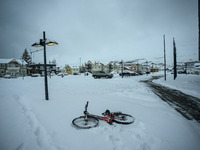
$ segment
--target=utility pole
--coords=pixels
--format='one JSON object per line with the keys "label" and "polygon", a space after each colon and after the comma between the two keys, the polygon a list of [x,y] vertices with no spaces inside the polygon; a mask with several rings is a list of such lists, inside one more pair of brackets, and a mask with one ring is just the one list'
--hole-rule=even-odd
{"label": "utility pole", "polygon": [[166,55],[165,42],[165,35],[163,36],[164,44],[164,78],[166,82]]}
{"label": "utility pole", "polygon": [[79,71],[81,74],[82,70],[81,61],[81,57],[80,58],[80,62]]}
{"label": "utility pole", "polygon": [[200,61],[200,21],[199,23],[200,17],[200,0],[198,0],[198,28],[199,32],[198,41],[198,50],[199,56],[198,60]]}
{"label": "utility pole", "polygon": [[176,46],[174,38],[173,39],[173,46],[174,60],[174,81],[176,79],[177,75],[177,67],[176,60],[177,62],[176,57]]}

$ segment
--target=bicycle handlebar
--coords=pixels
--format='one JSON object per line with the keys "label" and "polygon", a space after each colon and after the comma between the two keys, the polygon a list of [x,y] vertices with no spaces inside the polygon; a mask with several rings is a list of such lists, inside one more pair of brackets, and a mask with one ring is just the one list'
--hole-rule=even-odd
{"label": "bicycle handlebar", "polygon": [[88,104],[90,102],[87,101],[85,108],[84,114],[88,113],[87,112],[87,110]]}

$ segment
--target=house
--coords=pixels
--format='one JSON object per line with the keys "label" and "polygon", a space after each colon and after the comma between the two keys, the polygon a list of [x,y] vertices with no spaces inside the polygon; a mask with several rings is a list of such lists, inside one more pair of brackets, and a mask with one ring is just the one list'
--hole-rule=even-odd
{"label": "house", "polygon": [[112,62],[109,62],[108,64],[104,66],[104,71],[108,72],[112,72],[114,68],[114,64],[113,66]]}
{"label": "house", "polygon": [[[28,75],[36,74],[40,74],[40,75],[44,76],[44,64],[33,64],[29,65],[27,69],[28,73]],[[46,64],[47,69],[47,73],[56,73],[54,74],[58,73],[56,71],[56,64]]]}
{"label": "house", "polygon": [[75,66],[73,66],[72,68],[71,66],[72,75],[78,75],[79,73],[79,67]]}
{"label": "house", "polygon": [[70,75],[71,73],[72,75],[72,68],[68,65],[66,65],[65,68],[65,72]]}
{"label": "house", "polygon": [[21,60],[12,58],[10,59],[0,59],[0,77],[2,77],[6,75],[10,75],[12,77],[18,77],[23,75],[23,76],[27,75],[27,70],[26,72],[27,64],[28,63],[22,62],[21,64]]}
{"label": "house", "polygon": [[194,64],[195,68],[195,74],[198,74],[199,76],[200,72],[200,62],[198,62]]}
{"label": "house", "polygon": [[104,65],[102,63],[96,62],[92,65],[92,72],[100,71],[104,70]]}
{"label": "house", "polygon": [[195,61],[191,62],[186,62],[185,65],[186,70],[188,74],[200,74],[200,62],[198,61]]}

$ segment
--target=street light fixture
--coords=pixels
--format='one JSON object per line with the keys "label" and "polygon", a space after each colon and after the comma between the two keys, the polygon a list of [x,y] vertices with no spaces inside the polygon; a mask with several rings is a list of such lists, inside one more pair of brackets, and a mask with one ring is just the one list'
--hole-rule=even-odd
{"label": "street light fixture", "polygon": [[46,59],[46,45],[53,46],[54,45],[58,45],[58,43],[53,41],[51,41],[47,42],[46,39],[45,35],[45,31],[43,31],[43,38],[42,40],[41,38],[39,43],[35,42],[35,43],[31,45],[34,47],[42,47],[43,45],[44,49],[44,67],[45,81],[45,96],[46,100],[49,100],[48,92],[48,88],[47,75]]}
{"label": "street light fixture", "polygon": [[51,46],[58,45],[58,43],[54,41],[48,41],[50,42],[46,42],[46,45]]}

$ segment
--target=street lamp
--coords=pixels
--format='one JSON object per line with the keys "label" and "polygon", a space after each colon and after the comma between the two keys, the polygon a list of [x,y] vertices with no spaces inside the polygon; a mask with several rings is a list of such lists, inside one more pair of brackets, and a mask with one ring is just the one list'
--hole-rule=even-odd
{"label": "street lamp", "polygon": [[123,79],[123,61],[122,59],[120,63],[121,65],[121,76]]}
{"label": "street lamp", "polygon": [[43,31],[43,38],[42,40],[41,38],[39,43],[35,42],[35,43],[31,45],[34,47],[42,47],[43,45],[44,49],[44,67],[45,81],[45,96],[46,100],[49,100],[48,91],[47,75],[46,58],[46,45],[53,46],[54,45],[58,45],[58,43],[54,41],[51,41],[47,42],[45,36],[45,31]]}
{"label": "street lamp", "polygon": [[22,62],[21,71],[22,78],[24,81],[24,64],[23,66],[24,59],[22,57],[20,58]]}

